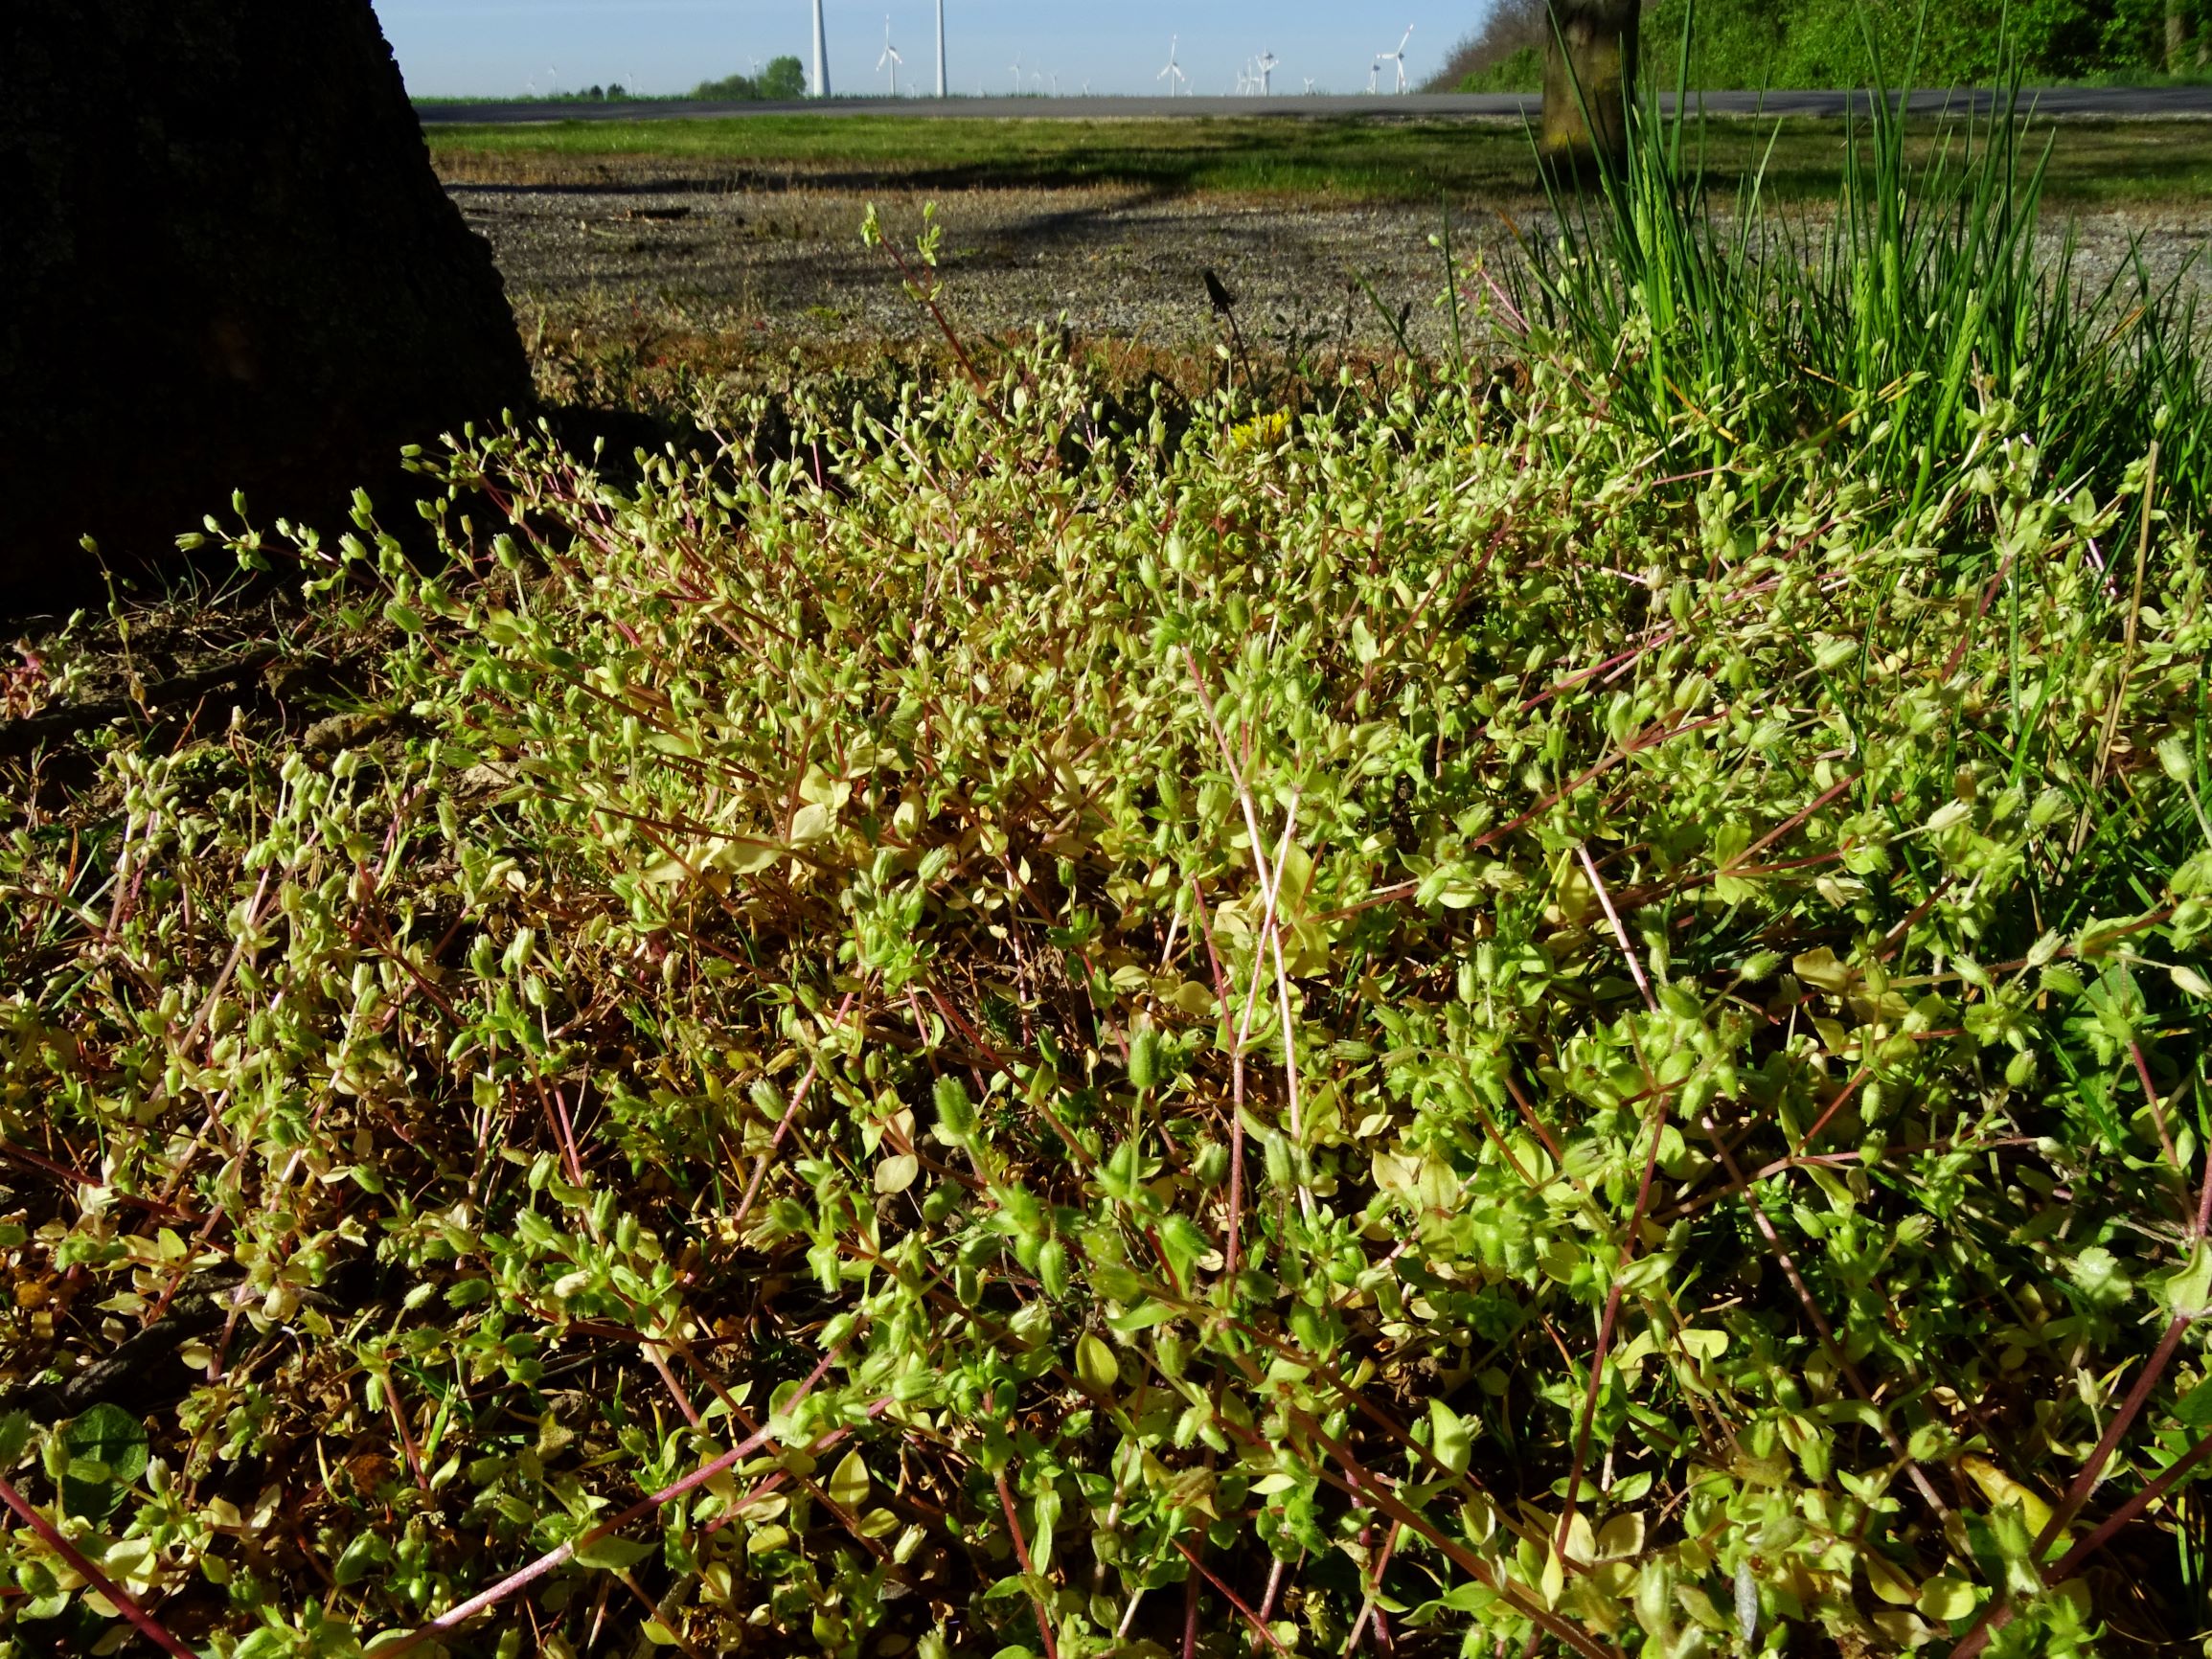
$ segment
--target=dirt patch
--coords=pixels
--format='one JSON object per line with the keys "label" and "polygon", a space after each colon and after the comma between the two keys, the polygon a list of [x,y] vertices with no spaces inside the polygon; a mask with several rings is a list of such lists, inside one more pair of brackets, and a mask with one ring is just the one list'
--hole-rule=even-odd
{"label": "dirt patch", "polygon": [[[862,246],[858,227],[873,201],[888,233],[909,248],[929,198],[940,208],[945,310],[963,333],[1001,339],[1047,328],[1167,352],[1210,352],[1221,336],[1202,275],[1212,269],[1235,297],[1244,334],[1263,348],[1390,350],[1396,318],[1418,349],[1440,352],[1450,337],[1436,236],[1445,228],[1441,210],[1382,203],[1235,199],[1157,192],[1125,184],[1068,188],[984,188],[930,194],[901,186],[841,183],[817,169],[746,168],[648,157],[547,158],[521,172],[505,157],[497,177],[465,165],[446,179],[470,224],[490,241],[528,333],[652,342],[671,360],[683,353],[705,370],[729,357],[851,356],[924,341],[935,330],[884,253]],[[2173,281],[2205,251],[2212,226],[2178,206],[2087,210],[2074,220],[2080,274],[2100,284],[2139,258],[2155,284]],[[1460,255],[1500,269],[1519,259],[1514,234],[1547,235],[1547,216],[1524,198],[1456,216],[1451,231]],[[1462,326],[1480,333],[1486,284],[1474,279]],[[2054,213],[2045,253],[2057,253],[2063,221]]]}
{"label": "dirt patch", "polygon": [[[1444,345],[1442,260],[1428,240],[1444,227],[1439,212],[1373,205],[1255,205],[1156,194],[1126,186],[1060,190],[974,190],[940,200],[945,309],[961,330],[996,338],[1064,326],[1081,336],[1128,339],[1161,348],[1209,350],[1220,334],[1202,274],[1213,269],[1235,296],[1243,330],[1272,342],[1320,338],[1380,349],[1392,336],[1362,280],[1425,347]],[[925,205],[920,193],[827,189],[701,188],[663,176],[643,187],[448,186],[473,227],[490,239],[527,328],[644,324],[670,334],[736,337],[766,350],[909,341],[934,330],[884,252],[863,247],[858,231],[870,202],[909,251]],[[1496,258],[1511,244],[1504,222],[1495,216],[1454,228],[1463,244]]]}

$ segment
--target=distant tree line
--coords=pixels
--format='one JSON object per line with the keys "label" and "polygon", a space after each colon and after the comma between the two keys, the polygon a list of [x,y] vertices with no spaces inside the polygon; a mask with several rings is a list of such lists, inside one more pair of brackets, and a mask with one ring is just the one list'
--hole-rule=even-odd
{"label": "distant tree line", "polygon": [[801,60],[792,55],[773,57],[757,76],[740,75],[700,82],[692,95],[697,100],[726,102],[796,100],[806,95],[807,78]]}
{"label": "distant tree line", "polygon": [[[1882,79],[1898,84],[1906,77],[1918,34],[1917,83],[1935,86],[1990,82],[2005,72],[2007,51],[2031,82],[2212,77],[2212,0],[1958,0],[1924,8],[1921,0],[1696,0],[1690,83],[1707,89],[1864,85],[1873,78],[1866,41],[1870,32],[1881,53]],[[1541,84],[1547,0],[1496,0],[1481,28],[1461,43],[1432,86],[1465,91],[1536,91]],[[1643,72],[1662,87],[1676,80],[1687,0],[1645,0],[1640,36]]]}

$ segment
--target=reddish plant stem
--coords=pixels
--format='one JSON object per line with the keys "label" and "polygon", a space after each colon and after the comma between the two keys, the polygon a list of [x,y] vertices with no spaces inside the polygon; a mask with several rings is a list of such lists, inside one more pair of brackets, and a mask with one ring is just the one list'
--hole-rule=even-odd
{"label": "reddish plant stem", "polygon": [[[701,1486],[752,1454],[771,1438],[765,1427],[693,1473],[638,1501],[616,1515],[544,1555],[528,1565],[412,1631],[398,1644],[378,1650],[378,1659],[392,1659],[462,1625],[570,1560],[577,1553]],[[796,1406],[825,1375],[837,1354],[833,1352],[823,1358],[802,1383],[789,1403]]]}
{"label": "reddish plant stem", "polygon": [[13,1485],[0,1477],[0,1501],[25,1522],[39,1537],[116,1608],[121,1615],[153,1644],[176,1659],[197,1659],[195,1655],[84,1556],[21,1495]]}
{"label": "reddish plant stem", "polygon": [[2149,1068],[2147,1058],[2138,1040],[2131,1039],[2129,1047],[2163,1150],[2169,1162],[2185,1182],[2186,1174],[2168,1126],[2162,1100]]}
{"label": "reddish plant stem", "polygon": [[1567,1537],[1575,1516],[1603,1375],[1603,1369],[1616,1327],[1628,1269],[1635,1259],[1643,1222],[1649,1207],[1657,1153],[1662,1139],[1671,1092],[1657,1096],[1648,1121],[1650,1145],[1620,1264],[1614,1274],[1602,1318],[1591,1364],[1561,1519],[1552,1543],[1563,1563]]}
{"label": "reddish plant stem", "polygon": [[2056,1584],[2068,1579],[2121,1530],[2167,1493],[2208,1456],[2212,1456],[2212,1434],[2201,1438],[2156,1480],[2125,1503],[2064,1557],[2046,1577]]}
{"label": "reddish plant stem", "polygon": [[[1240,766],[1194,651],[1187,645],[1182,650],[1196,689],[1235,786],[1245,823],[1251,859],[1265,897],[1263,919],[1256,936],[1252,976],[1234,1040],[1239,1058],[1248,1038],[1265,965],[1271,951],[1274,964],[1283,1031],[1288,1130],[1293,1143],[1303,1146],[1297,1051],[1288,980],[1277,915],[1284,863],[1294,838],[1301,789],[1293,784],[1273,868],[1266,857],[1256,800],[1250,783],[1250,729],[1247,723],[1245,764]],[[1302,1213],[1311,1221],[1315,1208],[1311,1192],[1301,1174],[1296,1190]]]}
{"label": "reddish plant stem", "polygon": [[[1024,1575],[1034,1579],[1035,1571],[1005,1472],[1001,1468],[992,1475],[1009,1528],[1016,1559]],[[1048,1607],[1041,1597],[1032,1593],[1032,1603],[1046,1659],[1058,1659],[1058,1650]]]}
{"label": "reddish plant stem", "polygon": [[[770,1147],[757,1161],[738,1210],[731,1223],[733,1229],[741,1226],[757,1199],[765,1177],[798,1113],[802,1108],[819,1071],[819,1055],[811,1058],[772,1137]],[[833,1024],[842,1024],[856,999],[857,992],[848,992],[838,1010]]]}
{"label": "reddish plant stem", "polygon": [[1556,1168],[1563,1170],[1565,1164],[1563,1149],[1536,1112],[1534,1107],[1509,1071],[1502,1079],[1524,1123],[1541,1143]]}
{"label": "reddish plant stem", "polygon": [[1263,1625],[1270,1619],[1286,1575],[1286,1562],[1278,1557],[1273,1561],[1259,1610],[1259,1621]]}
{"label": "reddish plant stem", "polygon": [[1527,713],[1553,697],[1574,689],[1587,680],[1641,656],[1670,642],[1678,630],[1670,625],[1647,641],[1570,674],[1543,690],[1525,698],[1520,705],[1520,712]]}
{"label": "reddish plant stem", "polygon": [[1223,1030],[1232,1034],[1230,1133],[1231,1157],[1228,1213],[1223,1248],[1224,1271],[1233,1280],[1239,1269],[1243,1185],[1244,1141],[1242,1119],[1243,1113],[1244,1068],[1242,1045],[1234,1040],[1229,989],[1226,973],[1218,951],[1209,913],[1197,879],[1194,875],[1192,884],[1197,913],[1204,937]]}
{"label": "reddish plant stem", "polygon": [[[1727,1170],[1734,1188],[1743,1193],[1756,1227],[1784,1270],[1795,1295],[1813,1326],[1823,1348],[1860,1399],[1872,1403],[1873,1396],[1837,1343],[1829,1325],[1806,1284],[1792,1256],[1780,1238],[1737,1165],[1732,1150],[1722,1142],[1710,1117],[1701,1125]],[[1948,1518],[1951,1511],[1885,1418],[1880,1416],[1880,1432],[1892,1453],[1904,1465],[1922,1496],[1939,1515]]]}
{"label": "reddish plant stem", "polygon": [[1592,884],[1615,939],[1649,1011],[1655,1014],[1660,1011],[1644,969],[1585,842],[1578,850],[1583,866]]}
{"label": "reddish plant stem", "polygon": [[[2130,1392],[2121,1410],[2108,1425],[2085,1466],[2077,1475],[2037,1539],[2036,1549],[2038,1559],[2071,1521],[2094,1490],[2106,1466],[2155,1388],[2196,1314],[2179,1314],[2173,1320]],[[2199,1205],[2200,1241],[2203,1217],[2212,1212],[2212,1155],[2208,1155]]]}
{"label": "reddish plant stem", "polygon": [[676,1405],[691,1427],[697,1430],[701,1425],[701,1420],[692,1401],[656,1345],[646,1341],[640,1345],[649,1361],[659,1375]]}
{"label": "reddish plant stem", "polygon": [[[11,1143],[0,1143],[0,1156],[18,1162],[81,1187],[99,1188],[107,1185],[96,1177],[71,1168],[57,1161]],[[196,1214],[179,1209],[165,1201],[119,1192],[115,1193],[116,1200],[148,1213],[188,1222],[195,1222],[205,1219]]]}
{"label": "reddish plant stem", "polygon": [[2120,1411],[2111,1419],[2089,1457],[2065,1492],[2035,1541],[2038,1557],[2054,1542],[2092,1494],[2107,1464],[2146,1402],[2192,1321],[2184,1314],[2173,1319],[2131,1389]]}
{"label": "reddish plant stem", "polygon": [[[1658,722],[1546,796],[1520,815],[1475,837],[1465,849],[1468,853],[1482,851],[1526,827],[1544,812],[1624,761],[1676,736],[1688,735],[1725,722],[1736,712],[1732,707],[1701,719],[1676,724]],[[1334,920],[1409,898],[1420,890],[1420,881],[1407,881],[1376,891],[1353,903],[1314,916],[1316,921]]]}
{"label": "reddish plant stem", "polygon": [[[1577,1625],[1527,1601],[1523,1591],[1498,1576],[1489,1564],[1403,1503],[1386,1485],[1365,1469],[1348,1446],[1329,1436],[1320,1423],[1303,1411],[1292,1412],[1297,1426],[1347,1471],[1341,1475],[1324,1469],[1323,1478],[1424,1538],[1458,1568],[1494,1592],[1544,1633],[1591,1659],[1619,1659],[1620,1649],[1600,1645]],[[1246,1433],[1224,1421],[1223,1429],[1244,1439]]]}
{"label": "reddish plant stem", "polygon": [[[2212,1434],[2200,1439],[2155,1480],[2124,1504],[2042,1575],[2047,1583],[2062,1584],[2081,1570],[2094,1554],[2212,1454]],[[1952,1659],[1973,1659],[1984,1650],[1995,1633],[2009,1624],[2018,1609],[2016,1602],[1994,1602],[1952,1650]]]}
{"label": "reddish plant stem", "polygon": [[1381,1589],[1381,1581],[1402,1531],[1402,1527],[1394,1521],[1377,1556],[1360,1610],[1346,1643],[1345,1651],[1348,1655],[1357,1652],[1370,1620],[1376,1624],[1379,1648],[1387,1652],[1390,1645],[1382,1614],[1376,1602]]}
{"label": "reddish plant stem", "polygon": [[1826,1126],[1870,1076],[1870,1068],[1862,1064],[1844,1087],[1827,1106],[1800,1140],[1795,1152],[1801,1153],[1814,1144]]}
{"label": "reddish plant stem", "polygon": [[[900,273],[908,291],[928,312],[935,325],[951,349],[980,398],[988,394],[988,383],[970,357],[964,344],[937,303],[935,287],[916,282],[915,275],[887,235],[881,244]],[[986,400],[982,406],[995,422],[998,417]]]}
{"label": "reddish plant stem", "polygon": [[1837,798],[1859,781],[1862,774],[1855,773],[1844,778],[1816,797],[1790,818],[1749,846],[1721,873],[1725,874],[1737,871],[1748,861],[1800,826],[1815,812]]}
{"label": "reddish plant stem", "polygon": [[559,1086],[548,1092],[541,1076],[535,1082],[541,1105],[564,1157],[569,1183],[581,1189],[586,1184],[570,1117]]}
{"label": "reddish plant stem", "polygon": [[1289,1650],[1273,1635],[1261,1616],[1253,1611],[1242,1599],[1214,1573],[1204,1565],[1199,1554],[1178,1536],[1173,1541],[1190,1562],[1195,1571],[1222,1595],[1250,1626],[1254,1634],[1262,1638],[1279,1653],[1289,1655]]}

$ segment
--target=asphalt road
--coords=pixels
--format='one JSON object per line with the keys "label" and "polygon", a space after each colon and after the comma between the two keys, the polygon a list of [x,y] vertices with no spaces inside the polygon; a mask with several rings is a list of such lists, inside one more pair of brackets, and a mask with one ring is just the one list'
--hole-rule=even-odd
{"label": "asphalt road", "polygon": [[[705,102],[438,103],[418,107],[425,126],[464,124],[505,125],[721,118],[777,114],[1100,120],[1217,117],[1494,119],[1535,118],[1540,101],[1533,95],[1411,94],[1369,97],[1030,97],[929,99],[841,98],[824,102]],[[2212,118],[2212,85],[2144,88],[2070,87],[2030,90],[2022,98],[2042,117],[2124,118],[2131,117]],[[1768,93],[1721,92],[1697,95],[1705,109],[1718,114],[1835,117],[1869,102],[1866,93],[1801,91]],[[1916,114],[1991,105],[1999,95],[1984,91],[1913,92],[1908,104]]]}

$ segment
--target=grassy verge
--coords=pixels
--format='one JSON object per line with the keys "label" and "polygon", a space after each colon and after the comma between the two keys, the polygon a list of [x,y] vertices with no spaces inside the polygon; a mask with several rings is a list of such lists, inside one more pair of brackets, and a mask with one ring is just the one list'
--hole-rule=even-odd
{"label": "grassy verge", "polygon": [[[559,183],[588,175],[595,162],[648,159],[772,183],[780,176],[835,177],[851,185],[942,190],[1113,184],[1170,192],[1330,195],[1380,201],[1516,198],[1536,193],[1526,136],[1517,124],[1334,120],[1019,121],[792,115],[696,121],[432,128],[428,139],[441,169],[475,179]],[[2212,194],[2212,123],[2082,121],[2058,125],[2047,189],[2053,197],[2079,204],[2188,202]],[[1843,128],[1836,122],[1715,120],[1704,132],[1711,176],[1730,186],[1765,165],[1768,193],[1781,200],[1831,195],[1844,169]],[[1933,130],[1916,130],[1908,141],[1918,157],[1943,142]]]}

